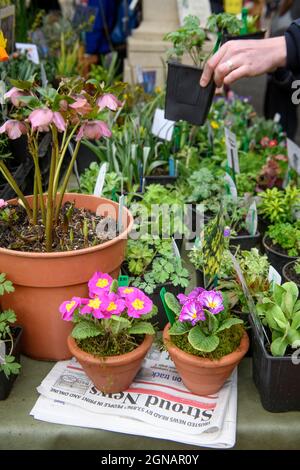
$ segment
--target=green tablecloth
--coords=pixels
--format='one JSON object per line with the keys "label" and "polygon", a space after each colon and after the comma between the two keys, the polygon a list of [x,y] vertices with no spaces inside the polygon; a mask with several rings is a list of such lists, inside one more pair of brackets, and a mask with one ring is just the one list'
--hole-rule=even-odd
{"label": "green tablecloth", "polygon": [[[103,450],[126,449],[155,450],[188,450],[200,448],[164,440],[134,436],[100,430],[52,424],[35,420],[29,413],[38,397],[36,388],[52,367],[53,363],[38,362],[24,357],[22,361],[22,373],[18,378],[8,399],[0,402],[0,449],[88,449]],[[244,359],[239,368],[237,438],[235,449],[300,449],[300,412],[273,414],[266,411],[261,406],[258,394],[251,377],[251,359]]]}

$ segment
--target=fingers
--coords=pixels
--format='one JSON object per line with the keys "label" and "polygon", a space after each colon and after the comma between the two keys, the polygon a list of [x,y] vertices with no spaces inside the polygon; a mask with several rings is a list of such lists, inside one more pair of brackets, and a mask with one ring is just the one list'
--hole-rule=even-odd
{"label": "fingers", "polygon": [[248,65],[242,65],[231,72],[224,77],[223,83],[227,85],[230,85],[236,81],[242,78],[251,76],[250,69]]}
{"label": "fingers", "polygon": [[229,43],[227,43],[221,47],[216,54],[215,54],[206,62],[203,73],[201,77],[200,84],[200,86],[205,87],[208,85],[214,73],[215,69],[226,53],[228,46]]}

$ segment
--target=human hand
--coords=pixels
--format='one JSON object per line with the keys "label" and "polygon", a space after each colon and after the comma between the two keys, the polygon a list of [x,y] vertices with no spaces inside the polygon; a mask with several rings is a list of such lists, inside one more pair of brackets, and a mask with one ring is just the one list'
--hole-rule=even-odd
{"label": "human hand", "polygon": [[239,79],[246,77],[251,77],[263,74],[269,72],[286,65],[287,49],[285,36],[260,40],[234,40],[226,42],[206,63],[204,69],[200,82],[201,87],[207,86],[213,76],[213,78],[218,88],[224,84],[229,85]]}

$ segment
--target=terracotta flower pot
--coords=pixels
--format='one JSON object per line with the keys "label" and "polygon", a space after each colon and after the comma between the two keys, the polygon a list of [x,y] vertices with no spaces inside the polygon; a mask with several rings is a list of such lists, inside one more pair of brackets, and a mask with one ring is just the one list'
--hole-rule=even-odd
{"label": "terracotta flower pot", "polygon": [[[12,308],[16,313],[20,325],[24,327],[24,331],[22,339],[22,352],[35,359],[48,360],[63,360],[71,357],[67,344],[67,338],[71,331],[72,324],[62,320],[58,308],[62,302],[75,296],[84,297],[88,296],[87,282],[96,271],[108,272],[114,279],[118,277],[120,266],[124,259],[127,237],[133,226],[133,218],[129,211],[124,207],[123,212],[123,223],[124,231],[117,237],[100,245],[75,251],[43,253],[33,253],[16,251],[0,248],[0,263],[1,269],[14,284],[15,292],[2,298],[2,308]],[[76,207],[85,208],[96,212],[97,208],[101,205],[100,213],[118,219],[118,204],[107,199],[82,194],[65,194],[64,202],[75,202]],[[32,203],[32,195],[27,200]]]}
{"label": "terracotta flower pot", "polygon": [[189,390],[197,395],[209,395],[217,393],[222,387],[227,379],[245,355],[249,347],[249,338],[245,331],[240,344],[237,350],[225,356],[218,360],[212,360],[205,358],[194,356],[181,350],[172,343],[169,333],[170,323],[165,328],[163,334],[164,343],[180,375],[185,386]]}
{"label": "terracotta flower pot", "polygon": [[97,389],[105,393],[118,393],[129,388],[140,368],[143,360],[151,346],[153,341],[153,336],[147,334],[144,340],[137,348],[130,352],[119,356],[109,356],[101,358],[85,352],[78,347],[74,338],[70,335],[67,341],[71,354],[75,357],[82,367],[86,374],[93,382]]}

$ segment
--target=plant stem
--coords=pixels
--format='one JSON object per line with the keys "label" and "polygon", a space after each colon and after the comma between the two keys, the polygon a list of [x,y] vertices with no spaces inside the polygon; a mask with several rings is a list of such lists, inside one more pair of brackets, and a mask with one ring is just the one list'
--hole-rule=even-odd
{"label": "plant stem", "polygon": [[58,218],[59,213],[61,209],[63,199],[69,180],[78,152],[80,147],[81,142],[82,141],[78,140],[75,147],[72,157],[65,176],[62,185],[60,192],[59,201],[56,207],[55,219],[57,220]]}
{"label": "plant stem", "polygon": [[28,219],[31,220],[32,218],[32,212],[29,205],[27,200],[26,200],[25,196],[15,181],[13,176],[3,161],[0,160],[0,170],[4,177],[10,185],[17,195],[22,202],[27,213]]}
{"label": "plant stem", "polygon": [[36,178],[36,174],[34,174],[34,180],[33,197],[33,224],[36,225],[37,223],[38,202],[38,194]]}
{"label": "plant stem", "polygon": [[38,194],[39,192],[40,207],[42,216],[43,224],[47,223],[46,222],[46,218],[45,205],[42,184],[42,179],[39,164],[38,147],[38,143],[37,138],[39,137],[33,137],[33,135],[32,135],[30,136],[29,137],[29,149],[34,162],[35,168],[35,177],[37,186]]}
{"label": "plant stem", "polygon": [[47,201],[46,221],[45,234],[46,249],[48,252],[52,250],[53,235],[53,210],[54,206],[53,193],[53,189],[54,177],[57,161],[58,146],[57,131],[53,125],[52,129],[53,143],[51,158],[51,161],[49,179]]}

